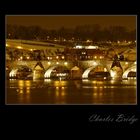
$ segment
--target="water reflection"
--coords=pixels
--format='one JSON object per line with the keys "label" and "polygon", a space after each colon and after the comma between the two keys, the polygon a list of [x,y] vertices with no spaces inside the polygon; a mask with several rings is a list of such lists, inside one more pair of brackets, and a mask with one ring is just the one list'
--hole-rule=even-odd
{"label": "water reflection", "polygon": [[116,81],[102,81],[92,80],[94,81],[86,80],[73,80],[67,81],[59,80],[55,81],[55,80],[46,79],[44,80],[35,80],[37,81],[29,80],[9,80],[7,83],[7,102],[9,103],[18,104],[16,103],[23,104],[75,104],[135,104],[136,102],[136,80],[132,80]]}

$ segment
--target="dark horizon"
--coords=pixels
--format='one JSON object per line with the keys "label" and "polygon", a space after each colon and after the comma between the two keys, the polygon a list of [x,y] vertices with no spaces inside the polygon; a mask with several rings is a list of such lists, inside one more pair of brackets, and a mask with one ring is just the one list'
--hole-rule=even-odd
{"label": "dark horizon", "polygon": [[98,16],[78,15],[77,16],[71,15],[72,16],[68,15],[51,15],[41,16],[37,15],[32,16],[28,15],[27,16],[21,15],[19,16],[15,15],[11,16],[7,15],[6,18],[6,24],[16,25],[31,26],[39,26],[44,29],[58,29],[62,27],[69,28],[74,28],[77,26],[89,24],[88,25],[94,24],[98,24],[102,27],[117,26],[124,26],[130,30],[132,30],[136,29],[136,19],[137,17],[135,15],[131,16],[126,15],[122,16],[118,15],[120,16],[113,15],[109,16]]}

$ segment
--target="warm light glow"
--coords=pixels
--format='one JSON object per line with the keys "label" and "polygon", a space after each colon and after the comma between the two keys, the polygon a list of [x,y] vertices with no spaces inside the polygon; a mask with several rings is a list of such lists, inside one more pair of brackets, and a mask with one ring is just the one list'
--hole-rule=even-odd
{"label": "warm light glow", "polygon": [[51,72],[57,67],[55,66],[54,66],[50,68],[45,72],[44,77],[46,78],[50,78]]}
{"label": "warm light glow", "polygon": [[79,45],[75,47],[81,49],[83,47],[81,46],[80,47]]}
{"label": "warm light glow", "polygon": [[[26,93],[29,94],[30,94],[30,87],[27,87],[26,89]],[[28,96],[27,95],[27,97],[28,97]]]}
{"label": "warm light glow", "polygon": [[86,54],[86,52],[82,52],[82,54]]}
{"label": "warm light glow", "polygon": [[102,59],[102,56],[100,56],[100,59]]}
{"label": "warm light glow", "polygon": [[47,57],[49,61],[49,59],[51,58]]}
{"label": "warm light glow", "polygon": [[8,47],[9,46],[6,42],[6,47]]}
{"label": "warm light glow", "polygon": [[64,65],[67,65],[69,63],[65,62],[64,61]]}
{"label": "warm light glow", "polygon": [[44,79],[44,81],[49,83],[50,81],[51,83],[51,79]]}
{"label": "warm light glow", "polygon": [[16,74],[18,70],[19,69],[14,69],[9,73],[9,77],[13,77],[17,75]]}
{"label": "warm light glow", "polygon": [[117,73],[111,70],[111,77],[113,77],[114,78],[116,74]]}
{"label": "warm light glow", "polygon": [[31,85],[31,81],[27,80],[29,81],[25,81],[25,83],[26,87],[30,87]]}
{"label": "warm light glow", "polygon": [[28,59],[30,59],[29,55],[27,58]]}
{"label": "warm light glow", "polygon": [[23,58],[21,55],[20,59],[22,60]]}
{"label": "warm light glow", "polygon": [[137,64],[135,61],[134,64]]}
{"label": "warm light glow", "polygon": [[58,56],[55,58],[58,59],[60,57]]}
{"label": "warm light glow", "polygon": [[48,65],[52,64],[50,63],[52,62],[48,62]]}
{"label": "warm light glow", "polygon": [[99,47],[97,46],[87,46],[84,48],[89,49],[97,49]]}
{"label": "warm light glow", "polygon": [[96,61],[95,63],[94,61],[93,65],[97,65]]}
{"label": "warm light glow", "polygon": [[97,57],[98,56],[94,56],[95,60]]}
{"label": "warm light glow", "polygon": [[20,87],[20,89],[19,93],[22,94],[23,94],[23,87]]}
{"label": "warm light glow", "polygon": [[20,88],[21,87],[24,87],[24,81],[23,80],[19,80],[18,84]]}
{"label": "warm light glow", "polygon": [[129,62],[125,62],[126,66],[128,63]]}
{"label": "warm light glow", "polygon": [[59,62],[56,62],[56,64],[59,64]]}
{"label": "warm light glow", "polygon": [[62,59],[64,59],[64,56],[62,56]]}
{"label": "warm light glow", "polygon": [[104,68],[104,72],[107,72],[107,70],[108,69]]}
{"label": "warm light glow", "polygon": [[18,49],[22,49],[22,47],[21,46],[17,46]]}
{"label": "warm light glow", "polygon": [[95,67],[91,67],[87,69],[86,69],[83,74],[82,77],[83,78],[88,78],[88,76],[89,72]]}
{"label": "warm light glow", "polygon": [[62,76],[66,76],[66,73],[59,73],[56,75],[61,77]]}

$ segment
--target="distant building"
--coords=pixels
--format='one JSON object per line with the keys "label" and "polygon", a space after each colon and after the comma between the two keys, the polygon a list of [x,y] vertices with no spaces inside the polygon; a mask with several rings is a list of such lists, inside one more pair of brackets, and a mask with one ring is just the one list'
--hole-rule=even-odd
{"label": "distant building", "polygon": [[105,51],[103,50],[98,49],[98,46],[97,48],[95,47],[96,48],[89,47],[91,48],[86,47],[82,48],[83,47],[79,48],[69,48],[71,49],[66,48],[64,51],[65,57],[69,60],[87,60],[100,59],[104,59],[105,55]]}

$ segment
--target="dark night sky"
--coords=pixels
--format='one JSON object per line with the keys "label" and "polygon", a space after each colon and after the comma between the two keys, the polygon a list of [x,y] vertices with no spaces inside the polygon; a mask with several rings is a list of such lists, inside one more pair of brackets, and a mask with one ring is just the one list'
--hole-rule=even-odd
{"label": "dark night sky", "polygon": [[51,16],[53,15],[47,16],[25,16],[21,15],[23,16],[6,16],[6,23],[10,24],[23,25],[28,26],[33,25],[37,25],[43,27],[41,28],[51,29],[55,29],[59,28],[63,26],[67,28],[73,28],[78,25],[91,24],[99,24],[103,27],[109,26],[111,25],[115,26],[114,25],[126,26],[129,29],[135,29],[136,27],[136,18],[135,14],[134,16]]}

